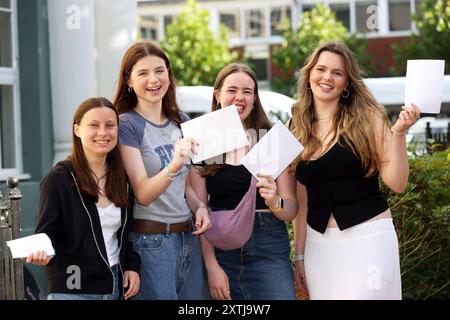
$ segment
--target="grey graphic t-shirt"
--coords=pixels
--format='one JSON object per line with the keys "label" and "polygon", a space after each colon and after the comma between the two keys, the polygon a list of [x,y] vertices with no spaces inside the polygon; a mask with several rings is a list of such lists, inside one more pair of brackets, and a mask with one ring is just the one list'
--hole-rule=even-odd
{"label": "grey graphic t-shirt", "polygon": [[[157,174],[167,166],[172,159],[174,148],[174,143],[181,138],[181,131],[175,122],[168,120],[165,124],[157,125],[144,118],[134,110],[120,115],[119,132],[119,143],[139,149],[148,176],[151,177]],[[177,176],[175,180],[171,182],[165,192],[147,206],[142,206],[135,201],[134,208],[134,218],[151,220],[166,223],[177,223],[185,221],[191,218],[191,213],[185,201],[185,183],[190,165],[186,163],[181,170],[181,174]],[[189,119],[187,115],[182,114],[183,121]]]}

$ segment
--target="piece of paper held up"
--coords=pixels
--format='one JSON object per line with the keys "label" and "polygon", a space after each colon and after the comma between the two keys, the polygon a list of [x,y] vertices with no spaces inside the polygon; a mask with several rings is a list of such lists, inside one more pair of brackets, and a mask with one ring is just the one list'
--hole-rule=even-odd
{"label": "piece of paper held up", "polygon": [[248,145],[248,140],[235,105],[232,105],[201,116],[181,124],[181,128],[183,136],[195,139],[199,144],[197,150],[197,154],[192,156],[193,163],[197,163],[202,161],[242,147]]}
{"label": "piece of paper held up", "polygon": [[423,113],[440,113],[443,93],[444,76],[445,60],[407,60],[407,67],[405,87],[405,104],[406,106],[413,102],[419,109]]}
{"label": "piece of paper held up", "polygon": [[45,251],[49,255],[55,255],[54,249],[48,236],[44,233],[37,234],[9,241],[6,242],[11,251],[13,258],[26,258],[31,253],[38,251]]}
{"label": "piece of paper held up", "polygon": [[254,176],[259,180],[257,176],[258,173],[271,175],[275,179],[282,173],[303,150],[304,148],[287,128],[283,125],[281,121],[278,121],[269,131],[247,154],[241,161],[241,164],[245,166],[250,172]]}

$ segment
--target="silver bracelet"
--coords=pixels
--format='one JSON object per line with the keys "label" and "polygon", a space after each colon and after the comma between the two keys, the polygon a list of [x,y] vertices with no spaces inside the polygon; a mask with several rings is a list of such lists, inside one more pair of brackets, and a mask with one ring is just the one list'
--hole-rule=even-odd
{"label": "silver bracelet", "polygon": [[294,262],[300,261],[304,261],[304,255],[302,254],[298,254],[300,255],[295,255],[294,258]]}
{"label": "silver bracelet", "polygon": [[174,181],[176,178],[180,173],[180,171],[179,171],[175,173],[171,173],[168,171],[168,167],[165,167],[163,170],[164,175],[171,181]]}

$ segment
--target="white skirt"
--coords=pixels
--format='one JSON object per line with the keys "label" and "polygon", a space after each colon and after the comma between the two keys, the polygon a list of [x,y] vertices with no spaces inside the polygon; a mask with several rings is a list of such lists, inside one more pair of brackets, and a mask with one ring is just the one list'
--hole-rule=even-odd
{"label": "white skirt", "polygon": [[397,235],[391,218],[362,223],[342,231],[337,228],[327,228],[324,234],[319,233],[308,226],[305,250],[305,274],[311,300],[348,299],[375,300],[375,299],[398,300],[402,299],[401,290],[401,277]]}

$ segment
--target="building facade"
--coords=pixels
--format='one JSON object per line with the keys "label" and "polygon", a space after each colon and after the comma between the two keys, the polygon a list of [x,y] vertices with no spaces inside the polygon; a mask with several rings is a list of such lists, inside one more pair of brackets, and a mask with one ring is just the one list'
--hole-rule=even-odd
{"label": "building facade", "polygon": [[[347,28],[351,32],[368,39],[368,50],[375,62],[375,72],[377,76],[389,76],[389,70],[394,62],[390,45],[398,42],[416,32],[416,26],[410,17],[411,13],[417,12],[419,0],[263,0],[197,0],[211,15],[210,26],[212,30],[217,31],[221,23],[229,28],[229,34],[230,48],[241,51],[255,67],[258,79],[264,85],[279,73],[275,65],[271,63],[271,55],[272,47],[282,43],[282,26],[285,19],[289,21],[294,29],[298,26],[303,12],[309,11],[319,3],[327,4],[335,12],[337,17]],[[181,0],[141,0],[138,7],[138,25],[140,33],[143,38],[155,40],[163,40],[165,36],[165,28],[182,9],[182,4],[186,2]]]}

